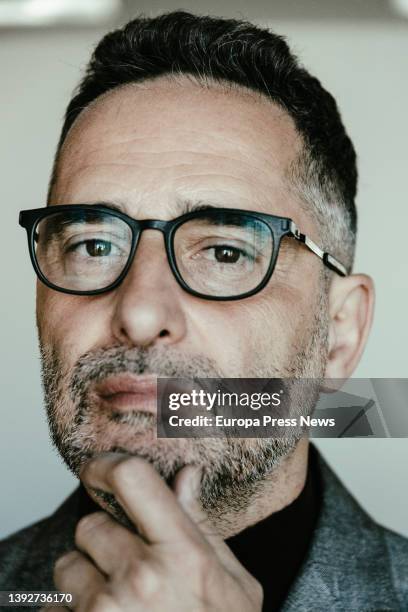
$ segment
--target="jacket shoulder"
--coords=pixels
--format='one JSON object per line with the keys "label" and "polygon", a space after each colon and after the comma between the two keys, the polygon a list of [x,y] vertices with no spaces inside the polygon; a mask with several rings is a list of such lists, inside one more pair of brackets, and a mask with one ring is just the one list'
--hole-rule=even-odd
{"label": "jacket shoulder", "polygon": [[48,590],[52,587],[52,571],[55,560],[59,555],[72,547],[74,529],[77,517],[78,490],[75,490],[53,514],[12,534],[6,538],[0,541],[0,590],[35,590],[40,588]]}

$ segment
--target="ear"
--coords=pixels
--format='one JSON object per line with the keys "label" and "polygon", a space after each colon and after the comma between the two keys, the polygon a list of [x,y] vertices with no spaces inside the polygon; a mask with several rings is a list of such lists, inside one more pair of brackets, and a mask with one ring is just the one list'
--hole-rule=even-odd
{"label": "ear", "polygon": [[325,375],[327,379],[340,378],[345,379],[349,378],[357,366],[366,343],[372,322],[375,298],[373,281],[369,276],[361,274],[354,274],[343,278],[336,276],[332,281],[329,292],[329,313],[330,317],[329,330],[329,352]]}

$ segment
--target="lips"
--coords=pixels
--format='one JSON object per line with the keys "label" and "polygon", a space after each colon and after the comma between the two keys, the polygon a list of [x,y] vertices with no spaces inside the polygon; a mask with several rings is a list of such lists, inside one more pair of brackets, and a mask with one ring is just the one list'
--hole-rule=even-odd
{"label": "lips", "polygon": [[113,411],[120,412],[134,411],[137,410],[150,412],[156,415],[157,409],[157,377],[152,375],[138,376],[126,373],[125,374],[113,375],[96,384],[93,391],[99,401],[107,408]]}

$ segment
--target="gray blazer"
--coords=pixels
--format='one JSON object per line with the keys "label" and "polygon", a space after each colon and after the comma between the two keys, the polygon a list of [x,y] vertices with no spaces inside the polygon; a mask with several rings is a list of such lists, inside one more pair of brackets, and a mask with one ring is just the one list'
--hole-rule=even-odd
{"label": "gray blazer", "polygon": [[[323,486],[323,496],[322,509],[308,554],[284,604],[281,612],[370,612],[399,611],[408,612],[408,540],[376,524],[362,509],[346,490],[321,457],[319,457]],[[72,549],[75,528],[78,518],[78,488],[50,517],[22,530],[0,542],[0,590],[55,590],[52,579],[53,563],[64,552]],[[273,554],[273,544],[265,553],[265,564],[269,554]]]}

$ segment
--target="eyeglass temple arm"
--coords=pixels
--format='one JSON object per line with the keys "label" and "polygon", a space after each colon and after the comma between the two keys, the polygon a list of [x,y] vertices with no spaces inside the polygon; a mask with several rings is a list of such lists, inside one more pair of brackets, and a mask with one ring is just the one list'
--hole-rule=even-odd
{"label": "eyeglass temple arm", "polygon": [[334,257],[329,253],[324,251],[313,241],[309,237],[304,234],[302,234],[296,225],[292,220],[289,227],[290,233],[294,238],[300,242],[305,244],[305,246],[319,257],[327,267],[331,269],[337,273],[341,276],[347,276],[347,269]]}

